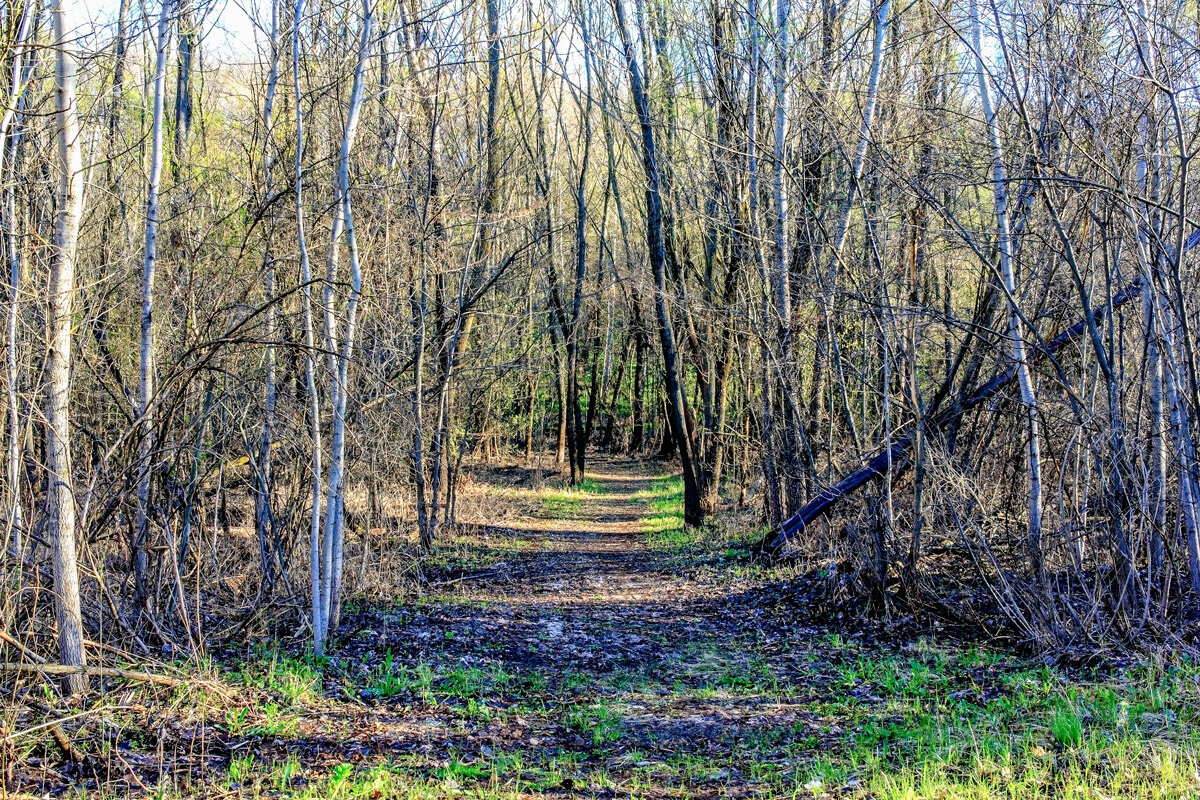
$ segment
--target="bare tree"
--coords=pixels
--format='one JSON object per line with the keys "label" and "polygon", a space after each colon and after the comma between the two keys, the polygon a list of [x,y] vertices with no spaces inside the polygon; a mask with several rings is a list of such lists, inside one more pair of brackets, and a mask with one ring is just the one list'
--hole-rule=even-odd
{"label": "bare tree", "polygon": [[1028,480],[1028,538],[1033,568],[1040,575],[1044,569],[1041,538],[1043,506],[1042,492],[1041,448],[1038,417],[1038,405],[1032,376],[1026,355],[1023,326],[1016,280],[1003,144],[991,98],[988,71],[984,67],[980,18],[976,0],[971,0],[968,6],[971,23],[971,33],[980,99],[989,135],[992,152],[993,190],[997,223],[997,247],[1000,258],[1001,281],[1010,307],[1008,330],[1011,356],[1015,365],[1026,417],[1027,449],[1026,461]]}
{"label": "bare tree", "polygon": [[159,189],[163,164],[164,120],[167,62],[170,34],[170,0],[162,0],[157,31],[153,106],[151,122],[151,147],[147,197],[140,334],[139,407],[140,432],[137,492],[137,535],[135,545],[135,572],[139,605],[145,602],[149,536],[151,475],[154,451],[154,430],[152,412],[154,389],[154,295],[157,260],[157,238],[159,218]]}
{"label": "bare tree", "polygon": [[[83,191],[83,174],[79,122],[76,96],[78,23],[71,0],[55,0],[51,8],[55,71],[56,117],[60,172],[48,294],[49,298],[47,371],[48,383],[45,411],[47,435],[46,468],[48,479],[48,520],[53,544],[55,599],[60,657],[63,665],[81,667],[85,665],[76,533],[76,514],[71,452],[70,387],[73,300],[75,291],[75,264]],[[72,694],[86,690],[86,676],[81,672],[64,675],[64,687]]]}
{"label": "bare tree", "polygon": [[9,431],[6,458],[6,473],[9,495],[6,501],[11,529],[13,551],[19,555],[24,549],[23,531],[24,523],[20,478],[22,424],[18,392],[19,336],[18,330],[22,256],[17,224],[16,182],[18,157],[23,121],[20,116],[23,104],[24,90],[28,80],[25,52],[33,15],[32,4],[26,2],[21,7],[15,35],[8,94],[5,103],[3,116],[0,120],[0,144],[3,148],[3,160],[0,164],[0,173],[4,182],[3,225],[3,241],[9,269],[9,300],[6,316],[7,345],[6,350],[6,406]]}

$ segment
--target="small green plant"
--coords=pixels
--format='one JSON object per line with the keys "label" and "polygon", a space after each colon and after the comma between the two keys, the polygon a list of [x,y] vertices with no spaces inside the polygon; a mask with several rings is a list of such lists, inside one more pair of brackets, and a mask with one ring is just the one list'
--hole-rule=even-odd
{"label": "small green plant", "polygon": [[330,784],[335,787],[346,782],[354,774],[354,765],[347,763],[339,763],[331,770],[330,779]]}
{"label": "small green plant", "polygon": [[418,695],[425,703],[435,703],[434,693],[433,695],[434,677],[432,670],[427,664],[421,663],[411,667],[396,663],[392,650],[388,649],[381,663],[369,675],[367,688],[373,695],[382,699],[389,699],[399,695],[411,693]]}
{"label": "small green plant", "polygon": [[254,774],[254,766],[255,756],[252,754],[244,756],[236,756],[231,758],[228,773],[228,780],[226,784],[226,788],[241,787]]}
{"label": "small green plant", "polygon": [[299,722],[295,715],[284,711],[278,703],[268,703],[261,707],[262,717],[260,721],[247,728],[247,733],[258,736],[271,737],[294,737],[299,731]]}
{"label": "small green plant", "polygon": [[1083,743],[1083,716],[1077,704],[1071,699],[1064,699],[1054,704],[1052,708],[1049,723],[1049,728],[1054,740],[1064,747],[1069,748],[1077,748]]}
{"label": "small green plant", "polygon": [[289,789],[293,780],[300,772],[301,765],[297,757],[292,754],[289,758],[277,765],[275,776],[275,788],[279,791],[284,792]]}
{"label": "small green plant", "polygon": [[494,715],[493,709],[486,701],[474,698],[469,698],[466,705],[465,716],[468,718],[480,721],[487,721],[492,719]]}
{"label": "small green plant", "polygon": [[446,696],[459,699],[479,698],[486,686],[485,673],[477,667],[466,667],[460,664],[444,676],[439,683],[439,687]]}
{"label": "small green plant", "polygon": [[226,727],[229,733],[236,736],[245,730],[248,724],[249,708],[244,706],[240,706],[226,710],[224,716]]}
{"label": "small green plant", "polygon": [[567,726],[584,736],[591,738],[593,745],[599,747],[617,741],[621,737],[623,730],[623,721],[621,715],[606,702],[601,702],[590,705],[575,707],[567,712],[566,717]]}
{"label": "small green plant", "polygon": [[386,652],[383,662],[372,674],[369,687],[377,697],[386,699],[398,695],[407,688],[407,682],[396,672],[393,654],[390,649]]}
{"label": "small green plant", "polygon": [[481,765],[473,763],[464,763],[457,754],[452,754],[448,764],[435,770],[435,776],[440,780],[444,781],[448,779],[476,781],[489,777],[490,771]]}

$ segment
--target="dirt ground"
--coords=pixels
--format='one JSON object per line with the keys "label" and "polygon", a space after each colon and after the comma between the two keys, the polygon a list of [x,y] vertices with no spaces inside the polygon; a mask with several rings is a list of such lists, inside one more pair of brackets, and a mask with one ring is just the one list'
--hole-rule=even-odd
{"label": "dirt ground", "polygon": [[[10,739],[2,756],[7,790],[19,796],[304,797],[958,797],[1053,797],[1070,795],[1075,784],[1123,796],[1118,787],[1152,787],[1157,798],[1200,786],[1200,780],[1165,774],[1163,764],[1195,764],[1198,740],[1191,724],[1200,674],[1129,673],[1073,686],[1050,668],[980,647],[881,628],[864,634],[811,623],[781,568],[755,564],[738,544],[757,535],[743,523],[698,531],[682,529],[677,484],[659,465],[611,460],[596,462],[578,490],[513,469],[495,471],[472,498],[483,521],[466,526],[429,559],[418,591],[348,609],[333,652],[321,660],[306,652],[303,638],[259,643],[222,655],[179,688],[128,687],[120,682],[60,726],[75,743],[76,761],[49,735]],[[1135,729],[1146,747],[1093,774],[1092,728],[1109,743]],[[28,730],[46,720],[47,707],[27,694],[11,730]],[[1029,792],[1010,793],[1023,780]]]}

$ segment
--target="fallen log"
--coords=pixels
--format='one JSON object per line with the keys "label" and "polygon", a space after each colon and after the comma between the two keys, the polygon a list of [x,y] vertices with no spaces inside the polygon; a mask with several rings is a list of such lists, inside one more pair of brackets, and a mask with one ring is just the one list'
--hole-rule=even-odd
{"label": "fallen log", "polygon": [[[777,529],[768,533],[756,546],[757,551],[772,557],[780,555],[789,542],[809,525],[829,513],[845,498],[869,483],[888,474],[900,474],[909,464],[915,431],[911,429],[883,448],[860,468],[832,486],[822,490]],[[1015,365],[991,378],[953,406],[925,421],[926,432],[939,432],[971,410],[993,398],[1016,380],[1017,372]],[[1032,362],[1051,356],[1087,331],[1087,320],[1082,320],[1033,352]],[[1108,314],[1141,295],[1143,279],[1139,277],[1112,296],[1111,302],[1093,312],[1095,323],[1101,322]],[[1200,243],[1200,232],[1189,237],[1184,247],[1185,252]]]}
{"label": "fallen log", "polygon": [[188,681],[154,673],[99,666],[86,667],[58,664],[0,662],[0,673],[34,673],[57,676],[81,673],[90,677],[101,677],[122,679],[137,682],[150,683],[172,688],[188,685]]}

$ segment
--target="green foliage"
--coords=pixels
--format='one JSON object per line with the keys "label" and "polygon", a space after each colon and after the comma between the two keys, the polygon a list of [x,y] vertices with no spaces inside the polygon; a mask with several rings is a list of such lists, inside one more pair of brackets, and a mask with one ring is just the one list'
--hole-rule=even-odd
{"label": "green foliage", "polygon": [[436,702],[433,695],[434,677],[432,669],[429,665],[422,663],[412,667],[395,662],[392,651],[388,649],[381,663],[369,674],[368,687],[374,695],[383,699],[388,699],[404,694],[416,695],[428,703]]}
{"label": "green foliage", "polygon": [[1083,744],[1083,717],[1078,706],[1072,699],[1065,698],[1057,701],[1052,707],[1049,722],[1049,729],[1055,741],[1063,747],[1076,748]]}
{"label": "green foliage", "polygon": [[268,703],[261,706],[259,719],[246,729],[248,734],[265,737],[280,737],[291,738],[296,736],[299,730],[299,721],[295,714],[285,711],[277,703]]}
{"label": "green foliage", "polygon": [[281,652],[267,645],[261,645],[255,648],[254,657],[242,663],[239,672],[234,676],[235,680],[248,687],[264,690],[280,697],[290,706],[310,701],[320,693],[323,682],[323,670],[328,664],[327,659],[308,655],[297,658]]}
{"label": "green foliage", "polygon": [[231,758],[228,770],[228,778],[225,785],[227,789],[237,787],[246,782],[254,773],[254,768],[255,758],[254,754],[249,754],[244,756],[235,756]]}
{"label": "green foliage", "polygon": [[565,724],[586,738],[590,738],[593,745],[599,747],[615,742],[621,738],[623,723],[621,715],[605,701],[589,705],[572,708],[565,715]]}

